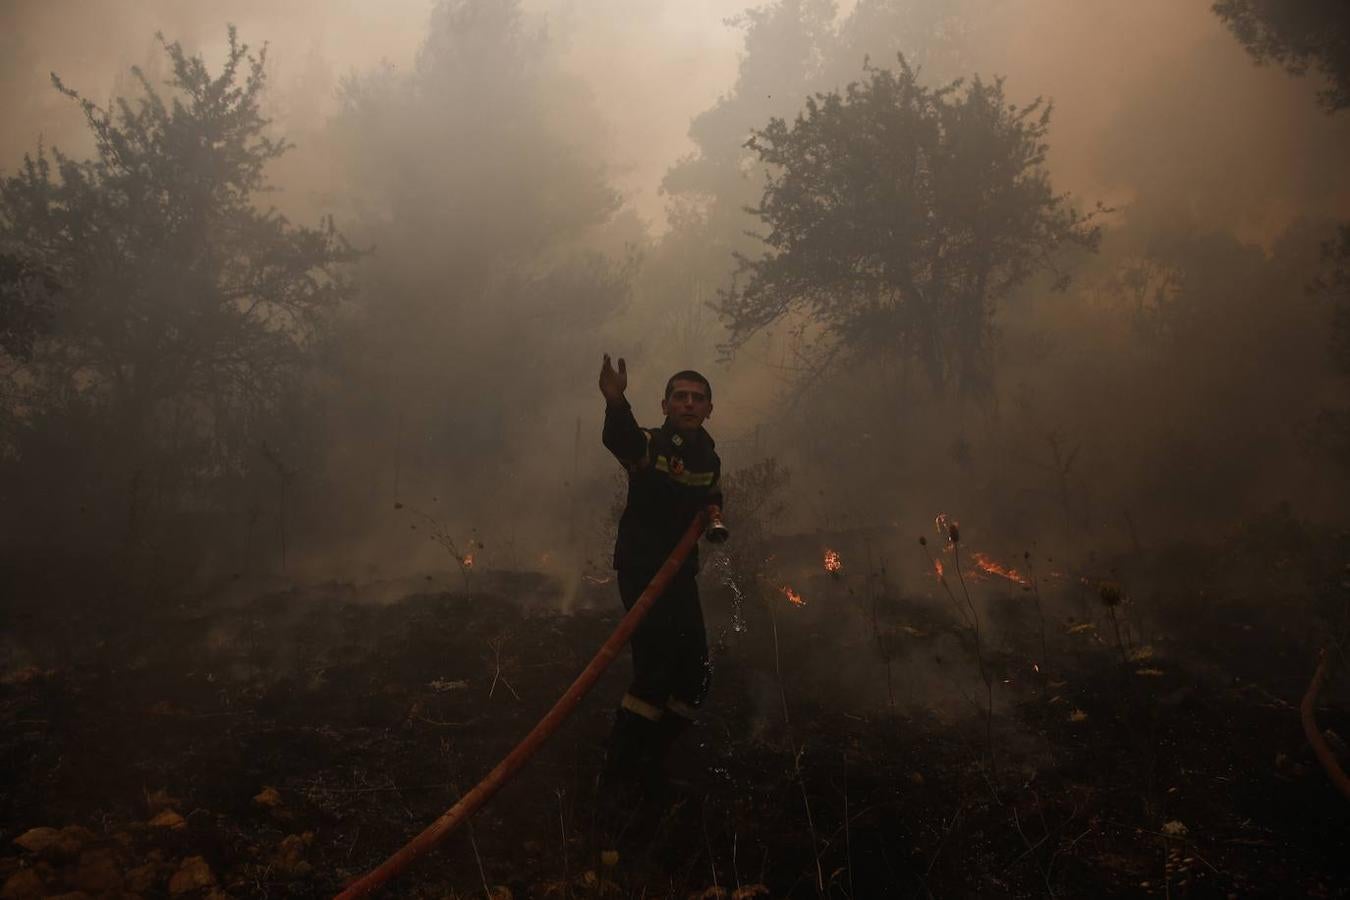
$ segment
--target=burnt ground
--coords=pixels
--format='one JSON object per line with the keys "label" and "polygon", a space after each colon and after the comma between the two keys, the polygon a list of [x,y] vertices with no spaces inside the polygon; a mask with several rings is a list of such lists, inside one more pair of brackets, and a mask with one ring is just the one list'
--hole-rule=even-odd
{"label": "burnt ground", "polygon": [[[1275,565],[1281,576],[1246,593],[1217,591],[1223,553],[1181,549],[1140,563],[1142,588],[1111,611],[1077,586],[1044,589],[1046,654],[1031,593],[995,579],[970,584],[983,609],[982,649],[996,704],[988,732],[972,636],[934,584],[908,594],[868,575],[805,578],[806,606],[747,604],[742,632],[729,623],[723,591],[705,588],[716,674],[702,724],[685,741],[666,804],[639,807],[617,836],[597,816],[595,777],[629,663],[620,661],[538,756],[464,829],[387,888],[390,897],[707,897],[1350,896],[1350,803],[1336,793],[1306,747],[1296,708],[1319,640],[1313,623],[1345,593],[1338,544],[1317,559]],[[611,585],[591,586],[573,613],[558,613],[559,586],[538,575],[483,574],[454,590],[395,591],[336,584],[268,592],[239,590],[128,612],[126,604],[13,601],[0,700],[0,876],[5,896],[329,896],[415,835],[492,767],[551,705],[619,620]],[[1350,736],[1340,675],[1318,709],[1321,728]]]}

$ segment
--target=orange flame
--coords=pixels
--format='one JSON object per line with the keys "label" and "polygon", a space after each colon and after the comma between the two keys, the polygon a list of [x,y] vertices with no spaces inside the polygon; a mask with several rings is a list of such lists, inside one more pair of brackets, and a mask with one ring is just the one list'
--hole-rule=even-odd
{"label": "orange flame", "polygon": [[803,606],[806,602],[802,596],[793,590],[790,586],[783,585],[780,590],[789,601],[794,605],[799,606]]}
{"label": "orange flame", "polygon": [[1020,585],[1030,586],[1029,580],[1014,569],[1004,566],[988,557],[985,553],[976,552],[972,554],[976,568],[981,572],[1003,578]]}
{"label": "orange flame", "polygon": [[832,574],[840,572],[842,567],[842,563],[839,553],[832,549],[827,548],[824,553],[824,558],[823,562],[825,571]]}
{"label": "orange flame", "polygon": [[934,566],[936,575],[939,580],[944,579],[945,571],[942,561],[939,559],[934,559]]}
{"label": "orange flame", "polygon": [[468,552],[462,557],[461,562],[462,566],[467,569],[473,568],[475,560],[473,552]]}

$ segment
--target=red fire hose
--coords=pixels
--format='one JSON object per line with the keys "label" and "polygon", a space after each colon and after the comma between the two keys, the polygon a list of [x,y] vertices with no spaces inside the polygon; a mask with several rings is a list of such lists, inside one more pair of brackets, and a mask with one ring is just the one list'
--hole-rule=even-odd
{"label": "red fire hose", "polygon": [[1317,697],[1328,672],[1328,654],[1324,648],[1319,654],[1317,667],[1300,705],[1300,715],[1304,731],[1316,757],[1337,789],[1350,800],[1350,781],[1322,734],[1315,720],[1315,709]]}
{"label": "red fire hose", "polygon": [[483,779],[429,826],[380,865],[350,884],[337,896],[337,900],[349,900],[366,896],[402,871],[424,854],[482,806],[534,755],[546,739],[554,733],[621,650],[655,601],[665,589],[697,542],[705,524],[706,514],[701,512],[690,525],[677,545],[641,595],[591,661],[557,702],[522,741]]}

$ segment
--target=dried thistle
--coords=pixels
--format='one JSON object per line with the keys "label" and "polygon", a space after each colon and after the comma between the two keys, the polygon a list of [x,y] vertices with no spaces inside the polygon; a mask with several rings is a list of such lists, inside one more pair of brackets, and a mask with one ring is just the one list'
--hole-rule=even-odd
{"label": "dried thistle", "polygon": [[1122,603],[1123,597],[1122,591],[1120,585],[1112,582],[1102,582],[1099,587],[1099,599],[1105,608],[1112,609],[1119,607]]}

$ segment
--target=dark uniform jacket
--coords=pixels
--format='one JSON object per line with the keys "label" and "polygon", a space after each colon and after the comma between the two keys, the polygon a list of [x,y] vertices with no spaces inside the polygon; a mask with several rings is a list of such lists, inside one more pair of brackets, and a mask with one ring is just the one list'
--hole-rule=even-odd
{"label": "dark uniform jacket", "polygon": [[[713,439],[701,427],[695,435],[686,439],[667,421],[660,429],[639,428],[627,402],[617,405],[607,404],[602,443],[623,463],[629,474],[626,508],[620,520],[614,555],[614,568],[656,571],[674,548],[696,514],[709,504],[721,505],[720,464]],[[696,545],[685,563],[684,570],[698,571],[698,550]]]}

